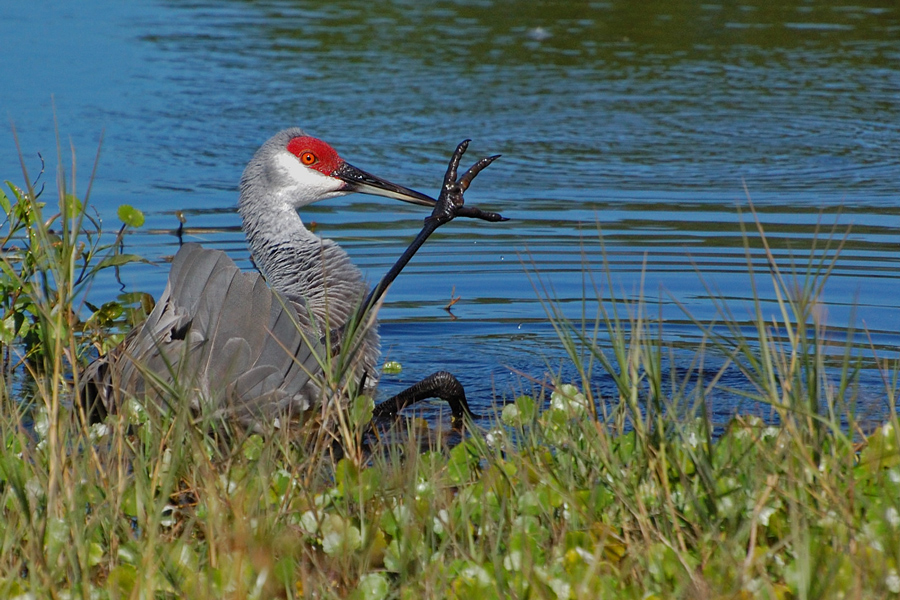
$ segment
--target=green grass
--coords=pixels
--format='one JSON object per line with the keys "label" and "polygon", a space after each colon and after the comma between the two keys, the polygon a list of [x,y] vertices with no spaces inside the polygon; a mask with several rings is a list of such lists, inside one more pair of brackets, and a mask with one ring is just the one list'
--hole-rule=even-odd
{"label": "green grass", "polygon": [[[642,298],[615,297],[600,283],[586,294],[610,299],[594,314],[588,302],[579,322],[566,320],[537,275],[533,276],[580,380],[559,383],[542,398],[521,397],[499,409],[493,422],[450,449],[414,418],[398,426],[406,433],[364,450],[360,443],[367,401],[350,404],[336,431],[280,431],[264,437],[233,432],[227,442],[208,434],[209,426],[188,411],[162,413],[136,399],[101,426],[86,427],[73,415],[72,384],[91,344],[103,347],[111,310],[83,323],[79,302],[92,272],[118,263],[114,246],[101,246],[71,185],[58,185],[57,217],[45,217],[31,190],[12,189],[4,198],[6,247],[19,246],[3,259],[6,331],[0,443],[0,596],[46,598],[444,598],[897,598],[900,585],[900,430],[894,410],[874,431],[862,431],[854,415],[859,353],[848,342],[836,364],[817,305],[840,244],[829,239],[797,273],[784,273],[772,257],[765,274],[748,269],[748,278],[769,278],[779,299],[775,318],[755,301],[755,339],[747,339],[722,300],[717,328],[697,322],[704,339],[689,370],[676,381],[663,374],[669,348]],[[714,349],[751,382],[744,394],[773,408],[779,426],[737,416],[715,440],[705,401],[721,386],[716,372],[703,377],[704,357]],[[896,359],[877,358],[888,406],[896,406],[900,367]],[[617,394],[603,398],[589,383],[598,368],[614,376]],[[345,447],[345,459],[334,459],[330,435]],[[746,242],[768,246],[760,228]]]}

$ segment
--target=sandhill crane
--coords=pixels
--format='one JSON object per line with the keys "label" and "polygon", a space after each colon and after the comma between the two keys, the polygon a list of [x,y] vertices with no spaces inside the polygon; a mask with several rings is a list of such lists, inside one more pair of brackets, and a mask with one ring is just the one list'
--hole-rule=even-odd
{"label": "sandhill crane", "polygon": [[[242,272],[224,252],[189,243],[182,246],[173,260],[167,286],[147,320],[113,351],[91,363],[82,375],[83,400],[96,418],[115,411],[121,397],[150,395],[163,403],[189,397],[192,409],[239,422],[255,431],[287,415],[296,416],[316,407],[322,399],[322,371],[328,348],[334,357],[341,345],[350,357],[347,380],[368,388],[374,385],[380,343],[373,310],[390,284],[435,229],[459,216],[501,222],[502,215],[463,205],[463,194],[475,176],[498,156],[481,159],[457,179],[457,169],[469,140],[460,144],[451,158],[438,200],[371,175],[346,163],[331,146],[295,127],[277,133],[258,149],[242,175],[238,208],[251,254],[262,274]],[[355,192],[384,196],[433,208],[420,233],[368,296],[362,274],[339,244],[309,232],[296,210],[309,204]],[[438,397],[448,401],[455,421],[470,413],[462,385],[450,374],[441,370],[375,407],[375,417],[389,416],[422,399]]]}

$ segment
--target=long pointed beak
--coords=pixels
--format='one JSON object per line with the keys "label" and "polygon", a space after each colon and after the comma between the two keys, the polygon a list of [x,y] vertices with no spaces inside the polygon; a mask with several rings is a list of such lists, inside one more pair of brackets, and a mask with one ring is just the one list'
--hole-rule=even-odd
{"label": "long pointed beak", "polygon": [[364,193],[397,199],[406,202],[423,206],[434,207],[436,200],[426,195],[408,188],[403,187],[372,175],[347,163],[343,162],[331,175],[342,180],[347,184],[343,191]]}

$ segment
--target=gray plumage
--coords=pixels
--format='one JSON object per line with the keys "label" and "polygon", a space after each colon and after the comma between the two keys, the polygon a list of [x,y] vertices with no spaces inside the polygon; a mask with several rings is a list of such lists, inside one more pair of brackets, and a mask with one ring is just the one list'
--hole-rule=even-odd
{"label": "gray plumage", "polygon": [[[166,289],[144,324],[131,333],[118,348],[89,365],[82,377],[87,403],[113,413],[124,396],[151,397],[163,403],[189,398],[192,409],[236,420],[254,428],[286,413],[296,414],[316,407],[321,399],[320,362],[326,351],[326,333],[333,348],[342,343],[341,330],[364,297],[367,287],[360,272],[334,241],[322,239],[305,228],[296,209],[313,201],[342,195],[353,190],[336,178],[295,168],[285,148],[292,139],[307,137],[301,129],[284,130],[262,145],[246,168],[241,179],[239,209],[251,254],[270,285],[258,274],[241,272],[225,253],[185,243],[174,258]],[[348,375],[358,381],[365,371],[372,386],[380,343],[374,318],[361,336],[361,346]]]}
{"label": "gray plumage", "polygon": [[[241,194],[238,208],[252,256],[272,287],[306,309],[298,312],[304,326],[324,336],[326,328],[342,327],[368,291],[362,275],[344,250],[332,240],[319,238],[304,226],[295,207],[280,194],[272,194],[271,190],[284,188],[283,174],[273,167],[271,156],[285,146],[290,139],[306,135],[300,128],[292,128],[280,132],[261,147],[246,168],[241,180]],[[376,327],[371,327],[367,335],[363,363],[370,373],[379,355],[379,339]],[[314,323],[309,322],[307,315],[314,317]]]}

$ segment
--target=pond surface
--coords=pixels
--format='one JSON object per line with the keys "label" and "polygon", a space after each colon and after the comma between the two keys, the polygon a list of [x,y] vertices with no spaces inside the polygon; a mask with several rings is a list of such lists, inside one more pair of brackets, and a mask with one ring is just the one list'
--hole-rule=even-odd
{"label": "pond surface", "polygon": [[[728,299],[736,320],[750,319],[752,292],[740,222],[752,227],[748,198],[752,199],[777,259],[788,270],[821,255],[834,225],[845,246],[823,296],[830,326],[866,328],[881,358],[898,356],[900,323],[900,7],[894,2],[718,2],[350,1],[117,2],[105,0],[74,4],[35,0],[1,10],[0,106],[15,125],[29,170],[39,171],[39,151],[55,166],[54,110],[64,142],[77,149],[79,190],[84,190],[101,133],[104,138],[91,200],[111,231],[117,228],[115,210],[122,202],[144,209],[149,221],[126,245],[158,264],[123,269],[125,286],[158,294],[166,284],[166,258],[177,251],[175,210],[185,211],[189,239],[224,249],[245,268],[250,262],[235,210],[239,173],[258,145],[284,126],[297,125],[333,144],[350,163],[397,182],[435,194],[448,154],[462,138],[473,138],[471,156],[500,153],[504,156],[477,180],[467,201],[512,217],[508,223],[455,222],[434,236],[392,287],[381,315],[384,358],[402,362],[403,374],[383,378],[388,394],[441,367],[457,373],[478,409],[528,390],[550,372],[572,376],[533,285],[535,272],[552,287],[554,299],[572,318],[597,311],[592,276],[607,299],[606,268],[617,296],[644,294],[666,322],[664,337],[688,348],[702,337],[682,308],[704,322],[717,317],[706,286]],[[357,195],[310,207],[302,216],[345,247],[374,283],[402,251],[425,216],[419,207]],[[0,177],[21,183],[19,163],[9,126],[0,139]],[[758,241],[750,242],[765,314],[778,315]],[[877,412],[885,401],[884,387],[876,371],[863,373],[861,395]],[[112,277],[97,281],[90,298],[99,304],[114,297],[120,286]],[[745,406],[725,394],[713,408],[720,419]],[[610,379],[598,372],[595,383],[609,393]],[[460,296],[450,315],[443,308],[452,296]],[[856,343],[868,347],[868,335],[857,332]]]}

